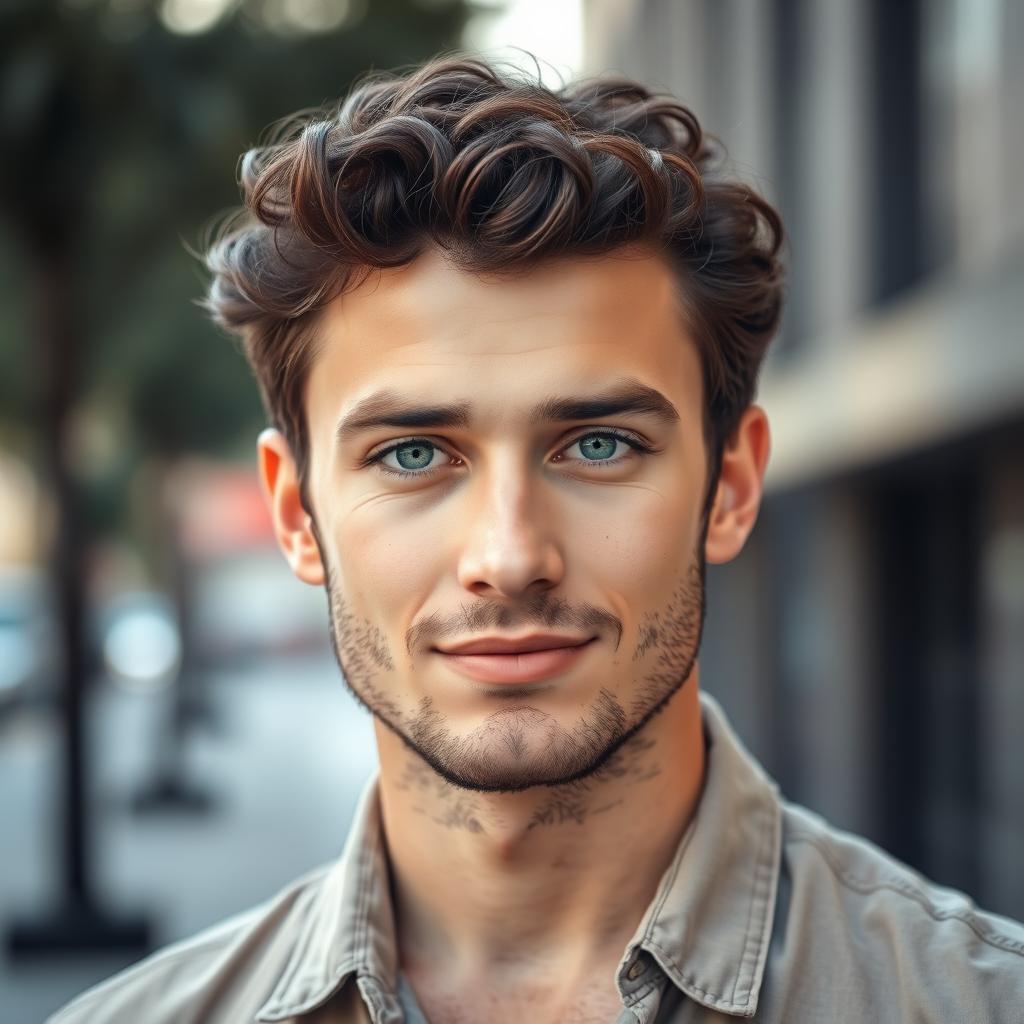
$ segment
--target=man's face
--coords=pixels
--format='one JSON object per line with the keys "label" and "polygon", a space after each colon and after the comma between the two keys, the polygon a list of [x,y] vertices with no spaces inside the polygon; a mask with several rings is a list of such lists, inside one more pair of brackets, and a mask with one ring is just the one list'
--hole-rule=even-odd
{"label": "man's face", "polygon": [[[565,783],[595,771],[681,688],[695,665],[703,617],[704,561],[701,513],[706,481],[700,360],[682,320],[671,271],[653,254],[566,259],[511,278],[485,279],[458,270],[432,251],[408,267],[376,273],[325,309],[321,346],[308,380],[309,488],[323,573],[308,569],[304,579],[328,584],[333,647],[349,687],[376,716],[454,786],[495,791]],[[550,675],[526,683],[473,678],[485,671],[442,650],[482,637],[518,638],[540,632],[590,641]],[[456,408],[462,416],[425,414],[411,426],[354,422],[394,419],[396,410]],[[621,411],[571,409],[568,405],[606,400]]]}

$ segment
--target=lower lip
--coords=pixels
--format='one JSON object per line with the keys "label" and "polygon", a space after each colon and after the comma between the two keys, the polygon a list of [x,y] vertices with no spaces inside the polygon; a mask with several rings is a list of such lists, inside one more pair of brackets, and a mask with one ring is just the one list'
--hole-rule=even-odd
{"label": "lower lip", "polygon": [[447,654],[440,652],[449,666],[458,673],[480,682],[513,684],[540,681],[565,672],[574,665],[594,641],[589,641],[581,645],[515,654]]}

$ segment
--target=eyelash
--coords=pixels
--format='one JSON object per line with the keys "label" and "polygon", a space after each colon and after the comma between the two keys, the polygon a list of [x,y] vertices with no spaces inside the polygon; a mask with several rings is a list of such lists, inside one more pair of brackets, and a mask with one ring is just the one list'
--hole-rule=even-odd
{"label": "eyelash", "polygon": [[[426,438],[413,437],[396,442],[366,458],[360,465],[364,467],[372,465],[382,472],[401,478],[422,478],[431,476],[447,467],[439,466],[417,471],[397,470],[383,464],[384,457],[399,448],[419,442],[428,444],[441,451],[445,450],[441,445]],[[563,450],[585,439],[596,436],[610,436],[627,444],[634,450],[631,454],[611,460],[597,460],[587,464],[595,466],[617,466],[634,457],[643,457],[657,450],[635,435],[614,429],[602,429],[581,434],[564,446]]]}

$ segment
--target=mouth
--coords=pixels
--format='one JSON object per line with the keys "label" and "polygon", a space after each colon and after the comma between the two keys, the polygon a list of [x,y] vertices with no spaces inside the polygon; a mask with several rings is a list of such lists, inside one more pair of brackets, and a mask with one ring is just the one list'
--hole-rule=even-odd
{"label": "mouth", "polygon": [[596,641],[596,637],[579,644],[538,650],[502,653],[447,653],[437,650],[446,665],[459,674],[479,682],[517,684],[542,681],[567,672],[579,662]]}

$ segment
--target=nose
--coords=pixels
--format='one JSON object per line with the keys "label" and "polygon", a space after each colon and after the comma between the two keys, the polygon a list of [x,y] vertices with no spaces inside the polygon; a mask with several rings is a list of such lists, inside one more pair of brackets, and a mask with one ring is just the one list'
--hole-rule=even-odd
{"label": "nose", "polygon": [[557,517],[546,507],[538,482],[529,478],[529,471],[510,451],[503,460],[482,476],[471,500],[458,566],[458,579],[461,586],[478,596],[500,596],[514,598],[553,588],[562,581],[565,570],[563,556],[555,534]]}

